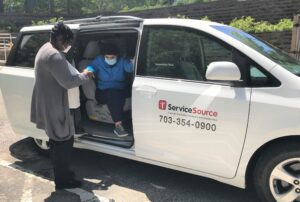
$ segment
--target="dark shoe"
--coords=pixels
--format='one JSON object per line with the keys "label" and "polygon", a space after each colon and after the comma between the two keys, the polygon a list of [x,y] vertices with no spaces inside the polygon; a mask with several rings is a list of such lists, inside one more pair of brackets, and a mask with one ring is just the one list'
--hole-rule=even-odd
{"label": "dark shoe", "polygon": [[75,131],[74,138],[79,138],[85,135],[88,135],[88,133],[83,130],[85,129],[80,128],[82,129],[76,129]]}
{"label": "dark shoe", "polygon": [[75,179],[75,172],[71,170],[70,173],[70,177],[71,179]]}
{"label": "dark shoe", "polygon": [[82,182],[78,180],[73,179],[65,183],[57,184],[55,187],[56,190],[66,189],[70,189],[77,188],[81,187],[82,183]]}
{"label": "dark shoe", "polygon": [[75,133],[77,134],[81,134],[86,133],[83,128],[79,127],[80,128],[75,128]]}
{"label": "dark shoe", "polygon": [[128,132],[126,131],[122,125],[122,124],[118,125],[117,125],[114,130],[114,133],[119,137],[124,137],[128,136]]}

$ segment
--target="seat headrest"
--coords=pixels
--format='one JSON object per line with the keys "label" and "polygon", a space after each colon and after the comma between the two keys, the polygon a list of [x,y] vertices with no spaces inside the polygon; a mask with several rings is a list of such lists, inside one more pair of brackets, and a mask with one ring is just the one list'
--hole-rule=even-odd
{"label": "seat headrest", "polygon": [[92,59],[99,55],[100,53],[100,49],[98,45],[98,42],[96,41],[89,41],[86,47],[84,52],[83,57],[87,59]]}

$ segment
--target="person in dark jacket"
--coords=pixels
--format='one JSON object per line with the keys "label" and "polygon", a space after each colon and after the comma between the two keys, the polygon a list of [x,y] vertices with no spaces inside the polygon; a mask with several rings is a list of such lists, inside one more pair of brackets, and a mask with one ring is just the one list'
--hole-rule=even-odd
{"label": "person in dark jacket", "polygon": [[128,133],[123,126],[122,122],[123,120],[123,108],[125,103],[126,95],[126,88],[128,84],[126,80],[126,73],[133,73],[133,62],[123,57],[118,57],[118,49],[116,45],[112,43],[107,43],[104,48],[103,55],[97,56],[85,69],[96,74],[97,80],[96,98],[98,102],[103,104],[107,104],[108,107],[115,125],[114,133],[120,137],[124,137],[128,135]]}
{"label": "person in dark jacket", "polygon": [[74,137],[74,125],[73,120],[70,115],[67,90],[80,85],[88,81],[92,74],[86,70],[80,74],[72,75],[68,67],[67,60],[62,52],[68,50],[73,39],[73,34],[70,28],[62,22],[58,22],[53,28],[50,35],[50,42],[48,42],[41,47],[38,52],[35,59],[35,82],[32,96],[31,107],[31,121],[36,124],[36,128],[44,130],[49,138],[50,154],[53,165],[56,189],[73,188],[81,186],[81,182],[79,180],[75,180],[74,173],[70,170],[70,166]]}

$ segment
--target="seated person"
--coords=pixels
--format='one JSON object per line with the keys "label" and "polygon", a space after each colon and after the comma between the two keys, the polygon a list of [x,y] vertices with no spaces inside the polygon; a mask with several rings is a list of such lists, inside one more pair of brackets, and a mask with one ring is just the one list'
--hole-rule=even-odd
{"label": "seated person", "polygon": [[124,128],[122,124],[123,116],[123,108],[125,103],[126,95],[125,90],[128,84],[126,80],[126,73],[133,73],[133,63],[129,60],[118,56],[118,50],[115,44],[106,44],[104,48],[103,55],[105,56],[98,56],[85,68],[89,71],[95,73],[97,80],[97,87],[95,96],[97,101],[102,104],[107,104],[108,108],[110,112],[115,125],[114,133],[120,137],[124,137],[128,135],[128,132]]}

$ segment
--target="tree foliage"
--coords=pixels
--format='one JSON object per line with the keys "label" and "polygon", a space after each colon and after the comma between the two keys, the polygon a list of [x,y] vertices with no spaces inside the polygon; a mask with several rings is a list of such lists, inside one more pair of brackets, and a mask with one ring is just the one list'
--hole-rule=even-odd
{"label": "tree foliage", "polygon": [[213,1],[215,0],[1,0],[0,1],[4,1],[4,12],[9,13],[18,13],[49,14],[58,14],[62,15],[67,14],[78,14],[76,15],[85,14],[105,12],[113,12],[133,10],[139,10],[153,8],[168,6],[176,5],[180,5],[199,2],[204,2]]}
{"label": "tree foliage", "polygon": [[215,0],[175,0],[174,3],[174,5],[182,5],[194,3],[202,2],[206,3],[205,2],[217,1]]}
{"label": "tree foliage", "polygon": [[63,18],[61,17],[57,18],[55,17],[47,20],[33,21],[32,20],[32,25],[44,25],[51,24],[61,21],[63,21]]}
{"label": "tree foliage", "polygon": [[3,0],[0,0],[0,13],[3,13],[4,11],[4,4]]}
{"label": "tree foliage", "polygon": [[293,28],[293,21],[290,19],[281,19],[278,23],[274,24],[271,23],[266,21],[257,21],[253,18],[250,16],[246,17],[238,18],[233,19],[229,25],[245,31],[254,33],[267,32],[281,31],[290,30]]}
{"label": "tree foliage", "polygon": [[[4,10],[4,13],[15,13],[20,14],[24,13],[39,14],[49,14],[53,16],[77,15],[92,14],[101,14],[107,12],[129,11],[142,10],[161,7],[177,5],[182,5],[192,3],[218,1],[216,0],[0,0],[0,13]],[[243,30],[247,32],[254,32],[252,33],[265,32],[291,30],[293,26],[293,22],[289,19],[282,19],[276,24],[272,24],[266,21],[256,21],[254,18],[250,17],[234,18],[230,24],[232,26]],[[16,27],[13,23],[6,22],[0,19],[0,27],[12,30]],[[60,20],[60,18],[53,18],[49,20],[31,22],[35,25],[40,24],[46,24]],[[184,15],[177,15],[178,18],[188,18]],[[206,15],[202,20],[210,20]],[[2,1],[4,5],[2,6]]]}

